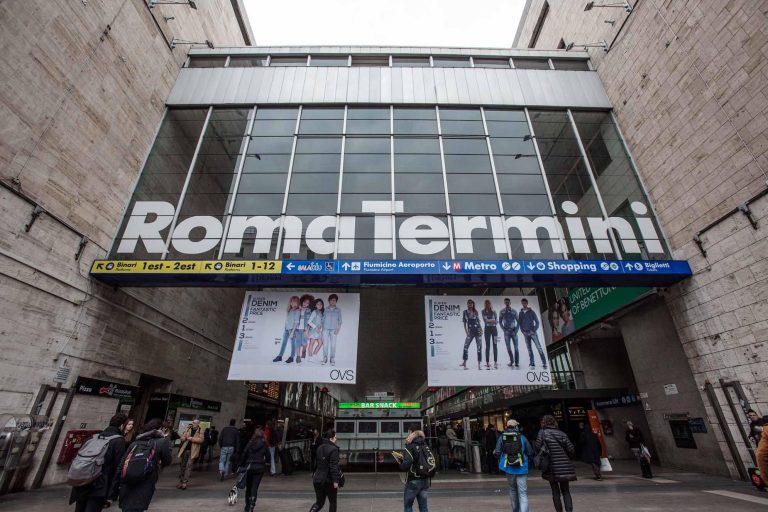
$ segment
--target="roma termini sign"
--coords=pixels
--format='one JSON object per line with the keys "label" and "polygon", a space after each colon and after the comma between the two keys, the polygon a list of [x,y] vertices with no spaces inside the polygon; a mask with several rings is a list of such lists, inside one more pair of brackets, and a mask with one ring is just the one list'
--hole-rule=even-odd
{"label": "roma termini sign", "polygon": [[[450,216],[450,223],[443,218],[428,215],[398,216],[399,226],[395,229],[391,201],[362,201],[362,211],[373,215],[373,252],[378,255],[393,255],[393,240],[397,240],[409,253],[425,256],[438,254],[446,250],[453,238],[457,256],[471,258],[475,254],[474,239],[492,239],[495,254],[509,254],[510,232],[514,234],[513,240],[521,240],[524,254],[537,255],[542,253],[541,240],[551,244],[552,252],[562,254],[565,250],[562,243],[569,240],[573,254],[612,254],[611,233],[615,236],[626,254],[641,255],[640,241],[649,254],[664,255],[665,251],[646,205],[636,200],[631,205],[639,235],[626,217],[578,217],[578,205],[570,201],[563,202],[561,206],[566,215],[562,220],[555,216],[526,217],[522,216]],[[274,254],[295,255],[301,252],[303,242],[310,251],[321,256],[356,255],[358,240],[356,229],[357,217],[327,215],[310,218],[289,215],[277,217],[261,216],[232,216],[227,224],[213,216],[191,216],[174,225],[177,211],[171,203],[162,201],[136,201],[115,251],[116,256],[130,255],[141,249],[143,253],[163,257],[171,247],[177,254],[194,255],[208,253],[218,248],[223,258],[241,254],[244,240],[253,240],[253,245],[243,257],[247,258],[252,254]],[[394,201],[395,214],[404,211],[403,201]],[[170,241],[161,232],[172,227]],[[273,246],[275,238],[282,241],[280,249]],[[590,247],[587,232],[591,233],[594,250]]]}

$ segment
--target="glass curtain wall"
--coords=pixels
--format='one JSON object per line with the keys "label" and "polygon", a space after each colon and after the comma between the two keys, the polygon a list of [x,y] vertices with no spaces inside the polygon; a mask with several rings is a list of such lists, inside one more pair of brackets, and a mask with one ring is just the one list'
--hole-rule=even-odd
{"label": "glass curtain wall", "polygon": [[[474,259],[533,259],[537,258],[616,259],[616,252],[628,259],[666,258],[659,229],[610,112],[579,112],[471,107],[333,106],[229,108],[168,110],[131,201],[112,257],[191,259],[241,258],[438,259],[470,257]],[[158,217],[159,236],[137,240],[136,229],[125,231],[130,215],[147,225]],[[135,210],[137,201],[151,201],[162,207],[159,213]],[[172,226],[176,229],[173,241],[168,239]]]}

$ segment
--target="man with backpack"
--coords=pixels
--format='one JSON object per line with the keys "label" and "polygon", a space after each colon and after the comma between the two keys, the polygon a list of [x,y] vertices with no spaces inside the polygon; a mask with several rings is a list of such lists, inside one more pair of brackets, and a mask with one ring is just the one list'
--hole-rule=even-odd
{"label": "man with backpack", "polygon": [[404,491],[404,512],[412,512],[414,499],[418,501],[420,512],[428,512],[428,490],[431,479],[436,472],[437,466],[436,460],[430,448],[426,443],[423,431],[417,430],[411,431],[406,440],[405,453],[393,452],[393,454],[398,461],[400,470],[405,471],[407,476]]}
{"label": "man with backpack", "polygon": [[163,424],[161,419],[153,419],[140,428],[140,433],[128,448],[120,463],[111,493],[112,499],[119,497],[120,508],[125,512],[135,512],[147,510],[153,497],[161,468],[171,465],[172,459],[170,441],[161,430]]}
{"label": "man with backpack", "polygon": [[513,512],[528,512],[527,480],[529,460],[533,457],[534,453],[531,443],[519,432],[519,423],[513,419],[508,419],[506,428],[497,441],[494,453],[499,457],[498,468],[506,474],[509,487],[509,494]]}
{"label": "man with backpack", "polygon": [[110,491],[117,468],[126,448],[126,441],[120,429],[127,419],[126,414],[120,413],[112,417],[108,426],[100,433],[89,439],[82,445],[70,466],[68,474],[68,483],[73,486],[70,496],[69,504],[76,503],[75,512],[100,512],[107,504]]}

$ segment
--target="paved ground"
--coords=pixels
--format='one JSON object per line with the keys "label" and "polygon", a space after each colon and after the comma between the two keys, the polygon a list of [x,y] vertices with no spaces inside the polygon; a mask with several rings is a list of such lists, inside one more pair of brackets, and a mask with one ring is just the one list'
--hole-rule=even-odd
{"label": "paved ground", "polygon": [[[587,468],[579,467],[580,479],[571,486],[576,511],[604,512],[629,511],[724,511],[731,512],[768,510],[768,494],[755,491],[746,483],[691,473],[682,473],[655,468],[656,479],[646,481],[639,476],[639,469],[628,463],[617,463],[615,471],[599,482],[592,480]],[[510,510],[505,479],[499,477],[460,474],[452,472],[436,476],[429,494],[429,507],[432,512],[452,511],[473,512]],[[233,481],[218,482],[214,469],[194,474],[189,490],[181,491],[175,488],[175,466],[164,472],[150,510],[168,512],[239,511],[243,504],[242,500],[234,507],[226,506],[226,495]],[[402,512],[402,485],[399,474],[348,474],[346,486],[339,496],[339,512]],[[314,497],[308,472],[300,472],[288,477],[265,478],[260,489],[256,512],[303,512],[309,509]],[[69,487],[55,486],[36,491],[0,497],[0,511],[50,512],[74,510],[67,503]],[[529,497],[532,512],[553,510],[548,484],[536,474],[529,479]]]}

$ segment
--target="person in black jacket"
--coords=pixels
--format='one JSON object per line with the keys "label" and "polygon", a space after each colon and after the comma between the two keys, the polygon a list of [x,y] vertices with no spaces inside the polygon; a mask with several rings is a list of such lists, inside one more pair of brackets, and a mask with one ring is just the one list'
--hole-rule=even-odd
{"label": "person in black jacket", "polygon": [[69,503],[76,503],[75,512],[100,512],[105,506],[109,506],[108,501],[109,492],[111,488],[116,469],[125,452],[127,444],[120,428],[127,420],[127,416],[122,413],[118,413],[110,419],[109,425],[99,435],[103,437],[119,436],[109,441],[101,474],[96,480],[89,484],[72,488]]}
{"label": "person in black jacket", "polygon": [[[144,511],[148,509],[154,494],[160,471],[172,463],[171,441],[162,431],[163,423],[161,419],[152,419],[143,426],[135,440],[128,448],[117,468],[111,492],[111,497],[114,501],[119,496],[119,507],[125,512],[135,512]],[[153,443],[156,451],[156,463],[153,473],[138,482],[129,484],[121,482],[121,469],[127,456],[135,446],[147,444]]]}
{"label": "person in black jacket", "polygon": [[645,478],[653,478],[652,472],[649,459],[644,454],[645,441],[644,436],[641,430],[634,426],[633,422],[629,421],[626,423],[627,429],[625,439],[629,445],[631,450],[640,464],[642,476]]}
{"label": "person in black jacket", "polygon": [[602,480],[600,465],[600,461],[602,452],[602,447],[598,438],[593,432],[584,422],[580,422],[579,427],[581,431],[578,441],[581,461],[591,465],[594,475],[594,480]]}
{"label": "person in black jacket", "polygon": [[268,464],[268,448],[264,438],[264,431],[260,428],[256,428],[250,440],[243,450],[241,466],[245,468],[246,474],[246,496],[244,512],[253,512],[257,498],[257,492],[266,468]]}
{"label": "person in black jacket", "polygon": [[541,421],[541,427],[534,445],[538,453],[542,445],[546,445],[549,455],[549,465],[542,473],[542,478],[549,481],[556,512],[563,512],[563,506],[566,512],[573,512],[573,504],[568,483],[577,479],[575,467],[571,460],[575,453],[574,446],[566,434],[557,428],[557,422],[552,415],[545,415]]}
{"label": "person in black jacket", "polygon": [[494,425],[489,424],[485,432],[483,441],[485,450],[487,469],[489,474],[500,474],[498,463],[498,460],[494,454],[496,447],[498,437],[496,429]]}
{"label": "person in black jacket", "polygon": [[323,443],[317,449],[317,468],[313,474],[313,484],[316,495],[316,501],[311,507],[309,512],[319,512],[323,507],[327,498],[329,502],[329,512],[336,512],[337,508],[337,494],[342,475],[339,465],[339,449],[336,444],[336,434],[334,430],[328,430],[324,435]]}
{"label": "person in black jacket", "polygon": [[405,452],[401,457],[397,457],[397,452],[393,452],[398,461],[400,471],[405,471],[407,476],[404,491],[404,512],[412,512],[414,500],[417,500],[420,512],[428,512],[428,490],[430,486],[430,478],[426,477],[420,477],[415,474],[411,470],[414,460],[418,458],[419,451],[426,445],[424,432],[420,430],[415,430],[410,432],[406,439]]}

